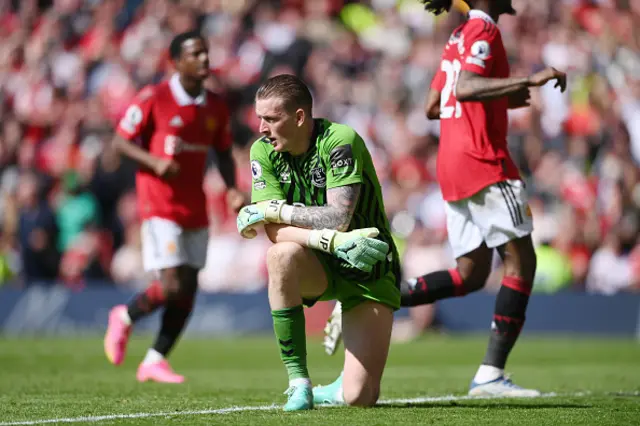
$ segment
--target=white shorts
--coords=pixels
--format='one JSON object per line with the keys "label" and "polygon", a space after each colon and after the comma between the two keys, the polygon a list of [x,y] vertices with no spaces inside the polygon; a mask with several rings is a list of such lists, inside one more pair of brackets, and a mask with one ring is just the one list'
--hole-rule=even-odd
{"label": "white shorts", "polygon": [[154,217],[143,221],[141,229],[143,264],[145,271],[155,271],[184,265],[188,265],[201,270],[206,262],[208,242],[208,228],[202,228],[191,230],[186,230],[176,223],[167,219]]}
{"label": "white shorts", "polygon": [[454,255],[456,259],[477,249],[484,241],[489,248],[498,247],[512,240],[531,234],[533,227],[531,211],[528,205],[528,199],[524,183],[518,180],[509,180],[496,183],[487,187],[470,197],[459,201],[446,202],[446,210],[448,238]]}

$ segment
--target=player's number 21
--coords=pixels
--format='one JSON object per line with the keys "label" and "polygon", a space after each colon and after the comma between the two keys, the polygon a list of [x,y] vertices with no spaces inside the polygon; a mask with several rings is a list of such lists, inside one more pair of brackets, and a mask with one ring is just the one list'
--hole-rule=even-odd
{"label": "player's number 21", "polygon": [[441,95],[440,119],[445,119],[452,118],[455,113],[455,118],[461,117],[462,112],[460,102],[456,101],[455,106],[449,105],[451,95],[457,83],[461,68],[461,64],[457,59],[453,61],[443,60],[441,64],[441,70],[446,74],[446,80]]}

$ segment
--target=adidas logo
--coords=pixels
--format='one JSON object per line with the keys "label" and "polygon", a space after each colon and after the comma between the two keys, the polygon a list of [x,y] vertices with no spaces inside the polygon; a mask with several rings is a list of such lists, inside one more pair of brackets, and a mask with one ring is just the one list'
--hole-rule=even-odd
{"label": "adidas logo", "polygon": [[184,124],[180,116],[176,115],[169,121],[170,126],[175,127],[182,127]]}

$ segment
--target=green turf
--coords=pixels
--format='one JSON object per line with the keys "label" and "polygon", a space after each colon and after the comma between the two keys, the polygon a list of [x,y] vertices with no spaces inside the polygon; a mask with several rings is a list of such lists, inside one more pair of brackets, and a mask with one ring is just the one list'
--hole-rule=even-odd
{"label": "green turf", "polygon": [[[117,414],[170,412],[176,415],[149,418],[104,420],[91,424],[174,425],[248,424],[379,425],[384,424],[493,425],[515,424],[618,425],[640,424],[640,342],[618,340],[579,340],[567,338],[542,338],[526,336],[513,353],[508,369],[517,383],[557,393],[562,396],[523,400],[469,400],[430,402],[410,406],[398,404],[371,409],[321,408],[305,413],[284,413],[279,410],[247,411],[223,414],[179,414],[184,411],[226,408],[234,406],[260,406],[283,403],[286,378],[274,343],[270,337],[245,338],[232,340],[183,340],[171,358],[175,370],[188,376],[188,384],[177,385],[140,384],[135,381],[135,370],[149,342],[149,338],[139,337],[132,341],[127,362],[119,368],[109,365],[103,356],[101,339],[0,339],[0,423]],[[486,337],[428,336],[416,342],[393,345],[383,384],[383,399],[407,398],[463,394],[484,352]],[[325,356],[318,341],[309,341],[310,372],[315,383],[325,383],[334,379],[340,370],[341,356]]]}

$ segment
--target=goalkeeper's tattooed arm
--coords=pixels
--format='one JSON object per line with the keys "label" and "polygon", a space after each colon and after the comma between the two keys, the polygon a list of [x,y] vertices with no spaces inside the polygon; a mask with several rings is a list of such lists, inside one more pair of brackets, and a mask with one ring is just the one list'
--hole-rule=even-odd
{"label": "goalkeeper's tattooed arm", "polygon": [[291,218],[291,225],[301,228],[314,229],[332,229],[345,232],[348,228],[358,202],[361,186],[360,184],[351,184],[327,190],[327,205],[319,207],[300,207],[294,206]]}

